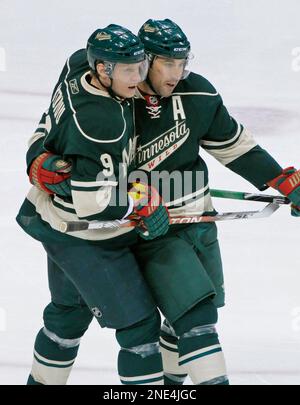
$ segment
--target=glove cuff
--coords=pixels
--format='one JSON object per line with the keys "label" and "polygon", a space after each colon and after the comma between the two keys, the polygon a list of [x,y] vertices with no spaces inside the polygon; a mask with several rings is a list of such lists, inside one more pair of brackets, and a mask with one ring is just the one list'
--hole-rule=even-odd
{"label": "glove cuff", "polygon": [[281,175],[280,175],[274,179],[267,183],[270,187],[274,188],[279,191],[284,195],[287,196],[291,193],[298,187],[300,186],[300,170],[297,171],[294,167],[289,167],[285,169],[284,169]]}
{"label": "glove cuff", "polygon": [[46,187],[41,179],[41,172],[43,163],[50,157],[54,155],[53,154],[48,152],[45,152],[38,156],[32,163],[30,169],[29,176],[30,182],[40,190],[43,191],[47,192],[49,194],[54,194],[53,192]]}

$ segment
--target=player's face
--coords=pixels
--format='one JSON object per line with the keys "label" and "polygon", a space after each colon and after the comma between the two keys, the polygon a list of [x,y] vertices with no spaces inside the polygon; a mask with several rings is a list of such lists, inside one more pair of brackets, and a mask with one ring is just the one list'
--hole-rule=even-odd
{"label": "player's face", "polygon": [[157,56],[154,60],[150,69],[149,70],[149,77],[154,88],[159,95],[165,97],[169,97],[178,83],[181,79],[186,65],[186,59],[174,59]]}
{"label": "player's face", "polygon": [[145,80],[148,70],[148,60],[137,63],[129,64],[117,63],[114,68],[112,76],[113,82],[112,87],[115,93],[124,98],[130,98],[134,96],[136,89],[138,84]]}

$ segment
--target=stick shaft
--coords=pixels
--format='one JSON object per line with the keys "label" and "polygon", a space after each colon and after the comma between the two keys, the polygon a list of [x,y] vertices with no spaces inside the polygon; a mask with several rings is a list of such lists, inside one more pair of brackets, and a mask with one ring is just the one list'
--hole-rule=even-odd
{"label": "stick shaft", "polygon": [[[273,214],[280,206],[279,204],[269,203],[264,209],[256,211],[249,211],[231,212],[219,213],[214,216],[189,215],[179,216],[170,216],[170,225],[179,224],[188,224],[204,222],[212,222],[229,220],[263,218]],[[112,230],[115,229],[131,227],[135,227],[139,225],[139,221],[125,220],[121,221],[117,220],[116,221],[104,222],[99,221],[90,223],[82,221],[64,222],[61,223],[60,232],[66,233],[80,231],[90,229]]]}
{"label": "stick shaft", "polygon": [[259,193],[251,193],[234,191],[214,189],[210,189],[210,193],[212,197],[221,198],[241,200],[254,201],[280,204],[281,205],[290,204],[290,200],[286,197],[278,195],[279,196],[271,195],[267,195]]}

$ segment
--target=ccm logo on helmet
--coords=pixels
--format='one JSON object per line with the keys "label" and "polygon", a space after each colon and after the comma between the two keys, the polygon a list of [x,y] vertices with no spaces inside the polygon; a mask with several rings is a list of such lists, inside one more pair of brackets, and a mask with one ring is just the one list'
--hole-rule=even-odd
{"label": "ccm logo on helmet", "polygon": [[183,47],[185,48],[174,48],[174,51],[186,51],[187,49],[187,47]]}

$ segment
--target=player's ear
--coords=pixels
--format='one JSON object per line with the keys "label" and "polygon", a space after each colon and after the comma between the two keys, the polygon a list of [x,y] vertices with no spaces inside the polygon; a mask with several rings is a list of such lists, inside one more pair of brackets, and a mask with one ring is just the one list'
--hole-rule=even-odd
{"label": "player's ear", "polygon": [[108,77],[106,73],[105,72],[105,67],[103,63],[98,63],[96,66],[97,72],[100,77],[104,79]]}

